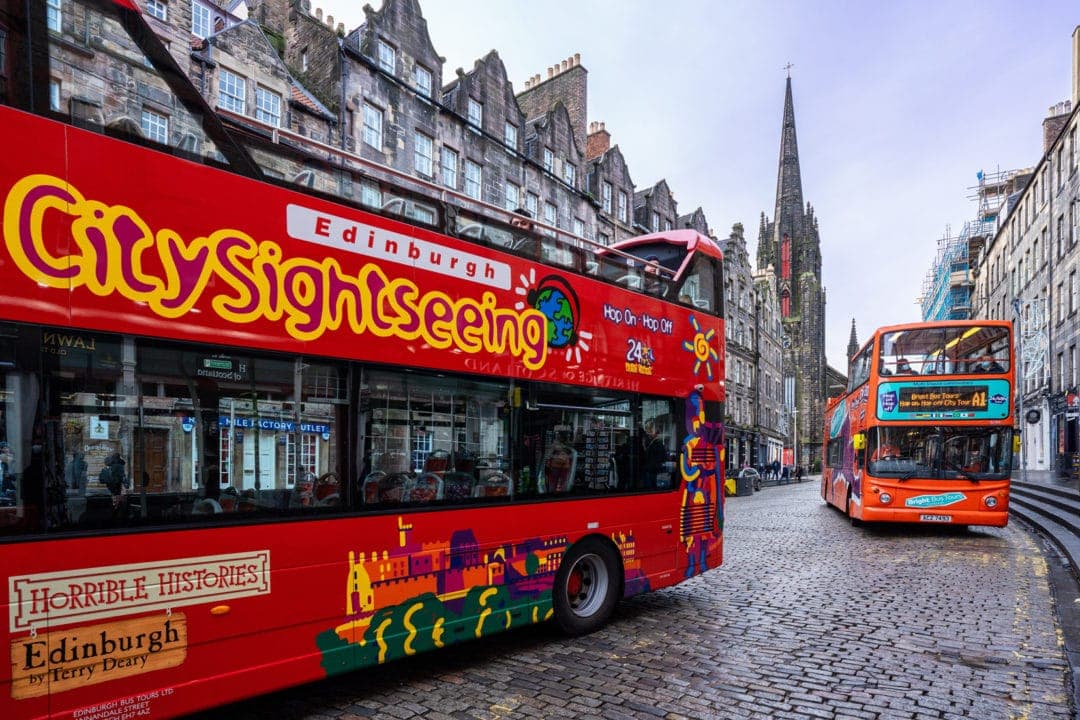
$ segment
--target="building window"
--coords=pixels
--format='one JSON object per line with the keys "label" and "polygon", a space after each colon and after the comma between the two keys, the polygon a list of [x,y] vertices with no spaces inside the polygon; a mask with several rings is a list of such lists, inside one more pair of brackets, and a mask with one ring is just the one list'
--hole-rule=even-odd
{"label": "building window", "polygon": [[426,98],[430,98],[432,94],[432,74],[429,70],[417,64],[414,68],[414,80],[418,94]]}
{"label": "building window", "polygon": [[192,23],[191,30],[192,34],[199,38],[207,38],[211,32],[211,11],[207,6],[197,3],[192,3]]}
{"label": "building window", "polygon": [[457,179],[458,173],[458,153],[454,150],[446,147],[442,147],[440,153],[441,175],[442,184],[449,188],[456,189],[458,183]]}
{"label": "building window", "polygon": [[544,222],[553,227],[557,227],[558,214],[556,205],[549,202],[545,202],[544,209]]}
{"label": "building window", "polygon": [[260,121],[276,127],[280,127],[281,119],[281,96],[263,87],[256,87],[256,119]]}
{"label": "building window", "polygon": [[308,49],[305,47],[301,52],[301,68],[304,72],[308,71],[309,67],[309,62]]}
{"label": "building window", "polygon": [[378,64],[380,68],[391,75],[395,73],[396,67],[396,51],[391,45],[380,39],[377,44]]}
{"label": "building window", "polygon": [[563,180],[572,187],[575,187],[576,179],[576,168],[572,163],[564,162],[563,167]]}
{"label": "building window", "polygon": [[579,218],[573,218],[573,233],[579,237],[585,237],[585,224],[583,220]]}
{"label": "building window", "polygon": [[482,169],[479,163],[466,159],[465,161],[464,190],[465,194],[475,199],[481,199],[482,176]]}
{"label": "building window", "polygon": [[219,81],[219,107],[240,114],[245,114],[246,79],[227,70],[222,69]]}
{"label": "building window", "polygon": [[467,104],[467,122],[473,129],[478,130],[482,128],[483,114],[483,105],[476,100],[470,97]]}
{"label": "building window", "polygon": [[526,193],[526,209],[530,214],[534,218],[538,216],[538,209],[539,199],[537,195],[533,193]]}
{"label": "building window", "polygon": [[141,128],[143,133],[146,138],[161,144],[168,144],[168,117],[144,108],[141,114]]}
{"label": "building window", "polygon": [[659,213],[653,212],[651,216],[651,223],[650,227],[653,232],[658,232],[660,229],[660,218]]}
{"label": "building window", "polygon": [[48,29],[56,32],[60,32],[62,28],[61,0],[47,0],[46,7],[46,17]]}
{"label": "building window", "polygon": [[520,192],[520,187],[512,183],[507,183],[505,191],[505,210],[514,211],[521,207]]}
{"label": "building window", "polygon": [[1075,388],[1077,385],[1077,368],[1076,345],[1070,345],[1069,350],[1069,387]]}
{"label": "building window", "polygon": [[433,177],[433,155],[434,142],[432,138],[422,133],[416,132],[414,142],[414,168],[417,174],[425,178],[429,178]]}
{"label": "building window", "polygon": [[618,210],[617,215],[618,219],[626,223],[630,222],[628,211],[628,198],[625,192],[620,191],[618,197]]}
{"label": "building window", "polygon": [[516,126],[509,122],[506,122],[504,129],[504,143],[508,149],[516,151],[518,147],[518,130]]}
{"label": "building window", "polygon": [[363,118],[362,139],[363,143],[381,150],[382,146],[382,137],[383,117],[382,110],[366,102],[363,105]]}
{"label": "building window", "polygon": [[381,192],[378,186],[369,182],[363,182],[361,185],[361,191],[360,200],[363,205],[370,207],[381,207],[382,203]]}
{"label": "building window", "polygon": [[1076,128],[1075,126],[1070,130],[1069,139],[1070,172],[1070,173],[1075,172],[1077,164],[1075,139],[1076,135]]}
{"label": "building window", "polygon": [[543,167],[546,172],[550,173],[554,173],[554,155],[551,149],[545,147],[543,153]]}
{"label": "building window", "polygon": [[1074,200],[1070,203],[1069,210],[1069,220],[1068,224],[1069,236],[1069,243],[1071,247],[1076,241],[1076,215],[1075,211],[1077,202]]}
{"label": "building window", "polygon": [[605,181],[601,183],[601,203],[603,212],[610,214],[612,210],[612,185]]}
{"label": "building window", "polygon": [[672,228],[672,222],[669,220],[667,218],[664,222],[664,230],[669,232]]}
{"label": "building window", "polygon": [[61,93],[62,85],[60,80],[54,79],[50,79],[49,84],[49,104],[50,110],[56,112],[60,111],[61,101]]}
{"label": "building window", "polygon": [[1077,306],[1077,299],[1076,294],[1077,290],[1076,283],[1076,271],[1074,270],[1070,272],[1069,279],[1069,311],[1071,315],[1075,311]]}
{"label": "building window", "polygon": [[148,14],[162,21],[167,21],[167,4],[166,0],[147,0],[146,5],[146,9]]}

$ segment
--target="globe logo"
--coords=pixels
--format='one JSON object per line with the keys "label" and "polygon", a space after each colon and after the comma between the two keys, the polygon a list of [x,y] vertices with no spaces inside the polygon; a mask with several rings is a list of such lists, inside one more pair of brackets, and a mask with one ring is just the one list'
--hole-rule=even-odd
{"label": "globe logo", "polygon": [[536,290],[532,297],[532,306],[547,317],[547,342],[549,347],[559,349],[571,346],[577,340],[575,331],[577,323],[576,311],[577,303],[569,288],[560,288],[557,283],[544,283]]}

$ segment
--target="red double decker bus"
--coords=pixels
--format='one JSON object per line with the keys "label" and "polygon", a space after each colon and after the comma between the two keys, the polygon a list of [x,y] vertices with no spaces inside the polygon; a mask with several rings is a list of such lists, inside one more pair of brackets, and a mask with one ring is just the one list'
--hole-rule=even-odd
{"label": "red double decker bus", "polygon": [[[521,229],[498,209],[448,194],[427,196],[363,175],[361,161],[325,145],[281,142],[283,133],[260,133],[209,109],[129,3],[83,0],[63,4],[85,31],[86,46],[50,30],[45,3],[3,2],[0,20],[6,70],[0,125],[10,143],[0,174],[3,221],[0,273],[0,567],[6,607],[0,717],[167,717],[550,619],[570,634],[588,633],[609,619],[618,599],[675,584],[722,562],[722,255],[711,239],[686,230],[644,236],[602,251],[550,228]],[[75,73],[120,106],[130,91],[172,106],[177,129],[158,143],[125,123],[98,123],[91,114],[53,111],[52,82]],[[271,161],[379,185],[378,207],[279,179],[263,169]]]}
{"label": "red double decker bus", "polygon": [[879,521],[1001,526],[1007,525],[1010,483],[1014,449],[1015,413],[1012,398],[1016,368],[1012,360],[1012,326],[1008,321],[968,320],[912,323],[879,328],[850,362],[849,386],[845,395],[831,400],[824,416],[822,499],[846,513],[852,522]]}

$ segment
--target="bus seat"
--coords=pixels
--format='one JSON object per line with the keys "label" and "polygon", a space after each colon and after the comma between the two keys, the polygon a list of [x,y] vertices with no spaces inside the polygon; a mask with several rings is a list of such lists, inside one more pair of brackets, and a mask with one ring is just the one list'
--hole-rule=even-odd
{"label": "bus seat", "polygon": [[222,506],[215,500],[211,498],[203,498],[195,503],[192,508],[191,513],[195,515],[210,514],[219,514],[224,512]]}
{"label": "bus seat", "polygon": [[547,450],[541,466],[540,487],[546,488],[546,491],[555,493],[568,492],[572,489],[576,469],[577,451],[570,447],[561,443],[554,443]]}
{"label": "bus seat", "polygon": [[405,501],[410,502],[430,503],[443,497],[443,478],[433,472],[427,472],[420,475],[416,480],[409,484],[405,494]]}
{"label": "bus seat", "polygon": [[410,475],[405,472],[397,472],[388,475],[379,483],[379,502],[390,503],[402,502],[405,498],[405,491],[411,480]]}
{"label": "bus seat", "polygon": [[491,497],[508,496],[512,495],[513,487],[512,478],[506,473],[499,471],[495,471],[490,473],[481,481],[477,485],[474,491],[475,497]]}
{"label": "bus seat", "polygon": [[386,475],[383,471],[376,470],[368,474],[362,483],[361,491],[362,499],[365,504],[377,504],[379,501],[379,496],[381,484]]}
{"label": "bus seat", "polygon": [[471,497],[473,496],[473,476],[469,473],[458,471],[447,471],[442,478],[443,486],[443,498],[453,500],[459,500]]}
{"label": "bus seat", "polygon": [[437,449],[428,454],[423,467],[423,472],[428,473],[434,473],[441,477],[444,472],[448,469],[450,462],[450,453],[446,450]]}

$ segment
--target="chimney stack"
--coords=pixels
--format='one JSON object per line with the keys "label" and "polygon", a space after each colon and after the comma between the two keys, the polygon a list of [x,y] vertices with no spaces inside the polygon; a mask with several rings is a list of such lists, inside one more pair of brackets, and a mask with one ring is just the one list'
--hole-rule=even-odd
{"label": "chimney stack", "polygon": [[1072,74],[1072,103],[1075,108],[1080,102],[1080,24],[1074,30],[1072,37],[1072,59],[1073,63]]}
{"label": "chimney stack", "polygon": [[589,125],[589,129],[586,141],[586,160],[591,160],[605,153],[610,147],[610,135],[605,128],[605,123],[593,121]]}

